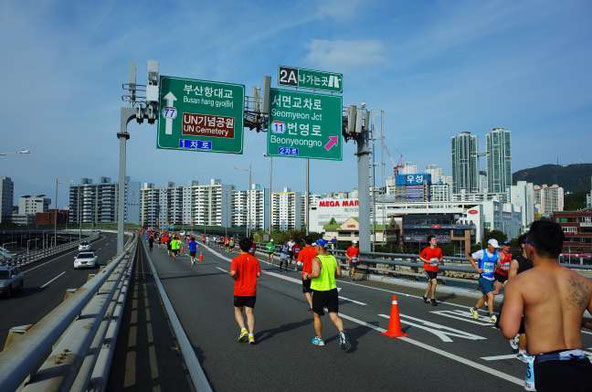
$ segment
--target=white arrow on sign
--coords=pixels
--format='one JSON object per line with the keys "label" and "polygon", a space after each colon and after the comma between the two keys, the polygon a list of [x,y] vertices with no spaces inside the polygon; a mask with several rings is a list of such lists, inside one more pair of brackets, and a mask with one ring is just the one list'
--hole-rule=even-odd
{"label": "white arrow on sign", "polygon": [[[173,107],[174,109],[174,103],[177,99],[175,95],[171,92],[169,92],[163,97],[166,101],[166,106],[169,107]],[[165,134],[168,135],[172,135],[172,131],[173,117],[167,116],[165,118]]]}

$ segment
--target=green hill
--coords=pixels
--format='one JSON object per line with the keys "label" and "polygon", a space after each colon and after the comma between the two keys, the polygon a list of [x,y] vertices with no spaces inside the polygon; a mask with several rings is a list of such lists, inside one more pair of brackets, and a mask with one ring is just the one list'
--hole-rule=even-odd
{"label": "green hill", "polygon": [[565,166],[559,165],[549,164],[517,171],[513,175],[513,183],[515,184],[519,181],[525,181],[540,185],[545,184],[550,185],[557,184],[562,187],[567,192],[589,191],[591,187],[592,167],[592,163],[586,164],[574,164]]}

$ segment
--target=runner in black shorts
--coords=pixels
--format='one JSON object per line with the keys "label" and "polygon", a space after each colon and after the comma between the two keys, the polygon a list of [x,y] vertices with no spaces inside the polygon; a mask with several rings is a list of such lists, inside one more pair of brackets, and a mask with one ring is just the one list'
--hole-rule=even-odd
{"label": "runner in black shorts", "polygon": [[245,307],[254,308],[255,306],[256,300],[256,296],[234,296],[234,306],[237,307]]}
{"label": "runner in black shorts", "polygon": [[333,289],[328,291],[313,291],[313,311],[319,315],[324,315],[324,308],[328,308],[327,309],[329,313],[338,313],[339,306],[338,299],[338,289]]}

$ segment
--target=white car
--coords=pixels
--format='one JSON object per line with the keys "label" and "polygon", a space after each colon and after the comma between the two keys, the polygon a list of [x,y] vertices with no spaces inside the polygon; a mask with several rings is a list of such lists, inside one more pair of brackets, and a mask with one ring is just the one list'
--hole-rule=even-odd
{"label": "white car", "polygon": [[74,258],[74,269],[86,267],[96,268],[98,265],[98,256],[94,252],[91,251],[81,252]]}
{"label": "white car", "polygon": [[83,241],[79,244],[78,249],[78,251],[90,251],[92,247],[90,243],[87,241]]}

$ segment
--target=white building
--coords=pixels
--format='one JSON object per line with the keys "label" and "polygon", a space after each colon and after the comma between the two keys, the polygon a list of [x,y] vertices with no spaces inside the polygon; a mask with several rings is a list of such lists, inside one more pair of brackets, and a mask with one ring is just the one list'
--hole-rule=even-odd
{"label": "white building", "polygon": [[452,202],[452,184],[439,183],[430,185],[430,196],[431,196],[430,200],[433,202]]}
{"label": "white building", "polygon": [[525,181],[518,181],[517,184],[511,187],[511,203],[516,206],[520,207],[522,214],[522,225],[523,231],[526,231],[527,229],[534,220],[535,198],[534,189],[534,185]]}
{"label": "white building", "polygon": [[252,184],[250,190],[236,190],[232,192],[232,204],[231,208],[232,222],[232,227],[244,227],[248,226],[250,230],[267,230],[269,227],[269,219],[270,197],[269,189],[265,188],[258,184]]}
{"label": "white building", "polygon": [[488,200],[481,204],[484,217],[484,229],[491,231],[496,230],[504,232],[510,239],[518,237],[522,232],[522,212],[519,207],[516,206],[511,203],[505,203],[495,200]]}
{"label": "white building", "polygon": [[303,227],[302,206],[302,196],[300,192],[291,191],[289,188],[284,188],[283,192],[276,192],[272,193],[271,209],[272,219],[271,225],[274,230],[299,230]]}
{"label": "white building", "polygon": [[[307,223],[306,220],[306,193],[302,193],[301,200],[301,211],[302,223],[304,227],[305,227]],[[309,196],[309,202],[308,207],[310,212],[311,207],[316,204],[321,197],[321,195],[310,193]]]}
{"label": "white building", "polygon": [[444,176],[443,169],[434,164],[429,164],[425,166],[425,168],[424,172],[430,174],[431,176],[431,180],[432,184],[435,184],[444,183],[443,178]]}
{"label": "white building", "polygon": [[[95,184],[88,178],[83,178],[79,184],[70,186],[69,195],[69,223],[76,223],[80,222],[89,224],[112,223],[117,223],[118,189],[118,183],[113,183],[109,177],[100,177],[99,182]],[[140,219],[140,183],[136,181],[131,181],[127,176],[126,181],[124,208],[124,218],[126,223],[131,223],[138,224]]]}
{"label": "white building", "polygon": [[543,216],[550,216],[554,212],[564,211],[564,189],[561,187],[555,184],[551,186],[544,185],[534,185],[534,194],[536,211]]}
{"label": "white building", "polygon": [[14,190],[14,184],[10,177],[0,177],[0,223],[10,221],[13,212]]}
{"label": "white building", "polygon": [[32,196],[30,195],[24,195],[19,198],[18,211],[18,215],[35,215],[36,213],[40,213],[47,212],[51,203],[51,199],[43,195]]}
{"label": "white building", "polygon": [[398,174],[414,174],[418,173],[418,167],[417,165],[412,163],[413,162],[405,162],[401,168],[399,170]]}
{"label": "white building", "polygon": [[220,180],[212,179],[209,184],[201,185],[196,181],[192,181],[190,185],[184,186],[179,186],[172,182],[162,187],[155,187],[154,184],[145,183],[141,190],[141,222],[143,226],[155,227],[169,225],[188,225],[230,227],[231,221],[231,210],[232,186],[222,184]]}

